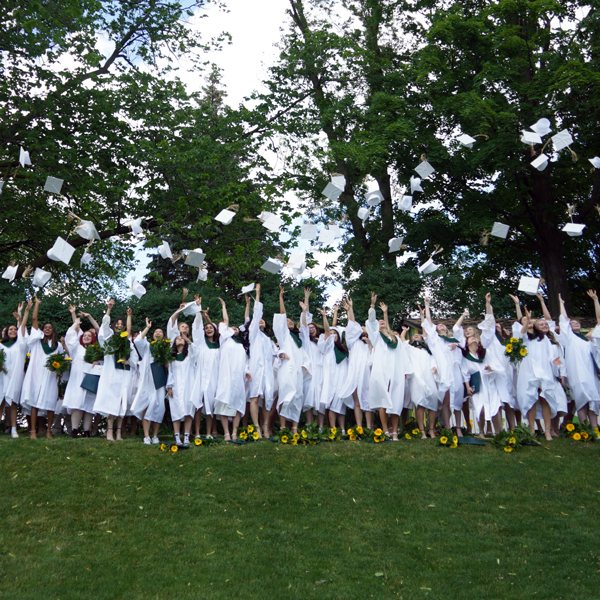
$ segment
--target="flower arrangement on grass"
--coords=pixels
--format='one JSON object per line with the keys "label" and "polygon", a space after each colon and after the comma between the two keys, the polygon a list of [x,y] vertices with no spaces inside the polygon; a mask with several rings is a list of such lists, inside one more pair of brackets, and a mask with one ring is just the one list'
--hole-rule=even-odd
{"label": "flower arrangement on grass", "polygon": [[250,424],[246,427],[237,427],[237,434],[238,440],[245,442],[251,442],[256,441],[260,439],[260,435],[255,426]]}
{"label": "flower arrangement on grass", "polygon": [[128,335],[126,331],[122,331],[111,336],[105,344],[104,349],[104,355],[114,355],[117,364],[124,363],[127,359],[131,351]]}
{"label": "flower arrangement on grass", "polygon": [[154,340],[150,343],[150,352],[154,361],[164,366],[176,359],[172,354],[171,341],[165,338],[160,339]]}
{"label": "flower arrangement on grass", "polygon": [[519,426],[509,431],[501,431],[492,439],[492,443],[507,453],[510,453],[520,448],[524,445],[539,445],[532,434],[528,427]]}
{"label": "flower arrangement on grass", "polygon": [[309,424],[305,424],[298,432],[297,444],[302,445],[315,445],[321,441],[321,434],[319,431],[318,424],[315,420],[314,422]]}
{"label": "flower arrangement on grass", "polygon": [[341,440],[341,432],[338,428],[334,427],[331,428],[327,427],[323,427],[321,434],[321,441],[329,441],[333,442]]}
{"label": "flower arrangement on grass", "polygon": [[91,344],[86,347],[84,358],[84,361],[89,364],[93,364],[95,362],[99,362],[104,360],[104,351],[102,347],[97,343]]}
{"label": "flower arrangement on grass", "polygon": [[587,421],[583,424],[573,421],[566,424],[565,429],[562,434],[565,437],[571,438],[575,441],[592,442],[598,437],[600,437],[600,431],[598,427],[596,429],[592,429],[590,425]]}
{"label": "flower arrangement on grass", "polygon": [[458,447],[458,437],[450,430],[446,428],[442,428],[440,431],[440,436],[436,440],[436,445],[437,445],[454,449]]}
{"label": "flower arrangement on grass", "polygon": [[206,447],[220,443],[220,440],[213,438],[206,438],[202,439],[197,437],[194,441],[195,446],[201,446]]}
{"label": "flower arrangement on grass", "polygon": [[408,419],[404,425],[400,433],[399,437],[407,440],[416,439],[420,438],[420,431],[417,423],[415,419]]}
{"label": "flower arrangement on grass", "polygon": [[67,356],[66,353],[56,353],[48,356],[45,366],[47,369],[56,374],[59,379],[66,371],[70,370],[72,359]]}
{"label": "flower arrangement on grass", "polygon": [[6,354],[3,349],[0,349],[0,372],[7,374],[6,365]]}
{"label": "flower arrangement on grass", "polygon": [[159,447],[159,448],[162,452],[175,453],[179,451],[179,449],[177,445],[173,444],[173,445],[162,443]]}
{"label": "flower arrangement on grass", "polygon": [[527,354],[528,353],[523,340],[518,338],[513,337],[506,343],[505,348],[505,356],[509,358],[510,362],[515,365],[520,363]]}
{"label": "flower arrangement on grass", "polygon": [[360,426],[355,426],[348,429],[344,439],[347,439],[351,441],[369,441],[372,432],[368,428],[364,428]]}

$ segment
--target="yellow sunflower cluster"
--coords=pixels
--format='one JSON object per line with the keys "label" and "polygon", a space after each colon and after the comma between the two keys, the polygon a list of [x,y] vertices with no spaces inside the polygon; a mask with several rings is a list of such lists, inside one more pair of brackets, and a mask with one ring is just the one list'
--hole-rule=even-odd
{"label": "yellow sunflower cluster", "polygon": [[195,439],[195,445],[198,446],[202,445],[203,444],[203,440],[199,439]]}
{"label": "yellow sunflower cluster", "polygon": [[283,435],[281,438],[281,442],[285,444],[288,443],[289,439],[287,435]]}
{"label": "yellow sunflower cluster", "polygon": [[513,350],[512,342],[505,345],[505,350],[507,353],[511,353]]}
{"label": "yellow sunflower cluster", "polygon": [[53,368],[57,369],[61,366],[59,362],[55,361],[53,361],[52,364]]}
{"label": "yellow sunflower cluster", "polygon": [[122,333],[121,331],[120,337],[124,338],[127,337],[128,337],[127,331],[123,331]]}

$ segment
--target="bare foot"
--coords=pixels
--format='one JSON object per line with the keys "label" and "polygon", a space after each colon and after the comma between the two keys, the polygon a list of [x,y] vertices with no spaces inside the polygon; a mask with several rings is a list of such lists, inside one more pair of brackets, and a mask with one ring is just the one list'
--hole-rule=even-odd
{"label": "bare foot", "polygon": [[545,439],[548,441],[552,441],[553,439],[552,435],[550,431],[551,430],[546,429],[544,433]]}
{"label": "bare foot", "polygon": [[229,433],[225,433],[224,436],[224,441],[231,441],[231,437]]}
{"label": "bare foot", "polygon": [[431,439],[435,439],[436,438],[435,431],[436,430],[430,429],[429,430],[429,436]]}
{"label": "bare foot", "polygon": [[45,436],[48,439],[52,439],[53,436],[52,436],[50,428],[49,427],[46,431]]}
{"label": "bare foot", "polygon": [[427,439],[427,434],[426,436],[425,430],[420,430],[421,434],[421,439]]}
{"label": "bare foot", "polygon": [[37,436],[35,431],[31,431],[29,432],[30,434],[30,439],[37,439]]}
{"label": "bare foot", "polygon": [[117,428],[116,431],[116,440],[118,441],[122,441],[121,428]]}
{"label": "bare foot", "polygon": [[260,427],[256,427],[255,430],[258,434],[258,439],[262,439],[263,435],[262,437],[262,434],[260,430]]}
{"label": "bare foot", "polygon": [[552,437],[560,437],[559,433],[554,429],[552,429],[551,432]]}
{"label": "bare foot", "polygon": [[460,427],[457,427],[456,430],[456,436],[460,438],[464,437],[463,436],[462,431]]}
{"label": "bare foot", "polygon": [[106,433],[106,437],[107,441],[115,441],[113,436],[113,432],[112,429],[108,429]]}

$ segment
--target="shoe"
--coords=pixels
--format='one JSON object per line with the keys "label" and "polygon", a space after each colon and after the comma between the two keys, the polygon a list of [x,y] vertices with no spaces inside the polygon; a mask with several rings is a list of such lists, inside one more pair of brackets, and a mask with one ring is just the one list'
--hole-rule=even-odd
{"label": "shoe", "polygon": [[146,445],[151,445],[151,438],[149,437],[144,437],[143,442]]}
{"label": "shoe", "polygon": [[155,444],[160,444],[160,441],[158,437],[154,436],[151,441],[151,443],[157,445]]}
{"label": "shoe", "polygon": [[11,432],[11,438],[13,439],[17,439],[19,438],[19,434],[15,431],[13,432]]}
{"label": "shoe", "polygon": [[200,435],[196,435],[195,438],[196,439],[201,439],[201,436]]}
{"label": "shoe", "polygon": [[74,440],[75,439],[78,437],[78,430],[74,430],[74,428],[71,432],[71,436]]}
{"label": "shoe", "polygon": [[207,435],[206,438],[209,439],[214,439],[212,435]]}

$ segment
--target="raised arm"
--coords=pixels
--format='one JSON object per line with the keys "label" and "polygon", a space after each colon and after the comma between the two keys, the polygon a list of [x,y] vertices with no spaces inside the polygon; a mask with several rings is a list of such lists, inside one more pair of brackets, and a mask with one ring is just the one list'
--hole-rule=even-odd
{"label": "raised arm", "polygon": [[17,321],[17,327],[21,327],[22,316],[22,312],[24,304],[24,302],[22,302],[18,304],[17,311],[12,313],[15,318]]}
{"label": "raised arm", "polygon": [[308,311],[307,301],[300,301],[299,304],[301,308],[301,324],[303,327],[307,327],[307,320],[306,315]]}
{"label": "raised arm", "polygon": [[78,316],[81,318],[87,318],[90,322],[92,326],[95,330],[97,335],[100,327],[94,318],[88,313],[81,311],[79,311]]}
{"label": "raised arm", "polygon": [[516,315],[517,320],[520,322],[523,317],[520,306],[520,301],[518,297],[513,295],[509,294],[509,296],[513,301],[515,305]]}
{"label": "raised arm", "polygon": [[131,308],[127,308],[126,315],[127,313],[126,323],[126,327],[127,335],[130,339],[131,338],[132,328],[132,310]]}
{"label": "raised arm", "polygon": [[386,304],[382,302],[380,302],[379,306],[383,313],[383,319],[385,322],[387,333],[390,334],[391,332],[388,316],[388,308]]}
{"label": "raised arm", "polygon": [[318,308],[318,312],[322,315],[324,327],[324,336],[327,340],[330,336],[330,329],[328,321],[324,309]]}
{"label": "raised arm", "polygon": [[29,316],[29,314],[33,305],[33,300],[30,298],[27,302],[21,323],[21,335],[24,337],[26,334],[26,329]]}
{"label": "raised arm", "polygon": [[310,312],[309,305],[309,301],[310,295],[312,292],[311,288],[304,288],[304,303],[306,306],[306,312]]}
{"label": "raised arm", "polygon": [[181,313],[185,306],[185,303],[182,303],[180,306],[173,314],[170,318],[169,321],[170,326],[173,327],[177,318],[178,314]]}
{"label": "raised arm", "polygon": [[260,293],[261,287],[260,283],[257,283],[255,287],[255,302],[260,302]]}
{"label": "raised arm", "polygon": [[560,307],[560,311],[562,316],[568,321],[569,319],[566,309],[564,299],[563,301],[562,297],[560,293],[558,296]]}
{"label": "raised arm", "polygon": [[140,333],[140,338],[145,339],[152,325],[152,323],[147,316],[145,319],[146,325],[146,326]]}
{"label": "raised arm", "polygon": [[39,306],[41,303],[36,294],[35,297],[35,301],[33,309],[32,318],[32,329],[36,329],[37,330],[39,329],[38,322],[38,318]]}
{"label": "raised arm", "polygon": [[110,317],[112,309],[114,306],[115,302],[112,298],[110,299],[109,299],[107,303],[106,316]]}
{"label": "raised arm", "polygon": [[225,302],[220,297],[219,299],[220,303],[221,301],[223,322],[225,323],[226,327],[229,327],[229,320]]}
{"label": "raised arm", "polygon": [[485,311],[486,315],[489,314],[493,316],[493,308],[491,304],[491,294],[492,293],[488,292],[485,297]]}
{"label": "raised arm", "polygon": [[245,323],[249,320],[250,316],[250,308],[251,298],[250,296],[246,294],[245,297],[245,301],[246,303],[245,308],[244,319],[244,323]]}
{"label": "raised arm", "polygon": [[455,327],[458,328],[462,327],[463,322],[465,318],[469,315],[469,311],[466,309],[465,309],[455,324]]}
{"label": "raised arm", "polygon": [[279,301],[280,309],[280,314],[286,314],[284,301],[283,296],[285,292],[285,289],[280,285]]}
{"label": "raised arm", "polygon": [[525,315],[525,320],[524,322],[521,330],[521,334],[524,335],[527,333],[529,323],[531,319],[531,314],[529,310],[524,305]]}
{"label": "raised arm", "polygon": [[430,308],[430,299],[429,297],[425,297],[424,301],[425,305],[425,316],[429,324],[433,326],[433,321],[432,323]]}
{"label": "raised arm", "polygon": [[597,294],[595,290],[588,290],[587,295],[593,300],[594,304],[595,314],[597,321],[597,325],[600,325],[600,302],[599,302]]}
{"label": "raised arm", "polygon": [[406,342],[407,340],[407,335],[410,329],[408,327],[404,326],[402,326],[402,332],[400,338],[402,342]]}
{"label": "raised arm", "polygon": [[552,321],[552,318],[549,311],[548,310],[543,297],[539,292],[536,296],[540,302],[544,319],[548,321]]}
{"label": "raised arm", "polygon": [[335,306],[334,304],[333,312],[332,327],[336,327],[337,326],[338,314],[339,308],[340,308],[338,304],[336,304]]}
{"label": "raised arm", "polygon": [[79,325],[81,321],[77,318],[76,311],[76,307],[73,305],[69,305],[68,309],[71,315],[72,319],[74,325],[77,324],[76,331],[79,331],[80,328]]}
{"label": "raised arm", "polygon": [[353,303],[351,298],[347,297],[342,303],[342,307],[346,310],[348,316],[348,320],[351,321],[355,321],[355,318],[353,310]]}

